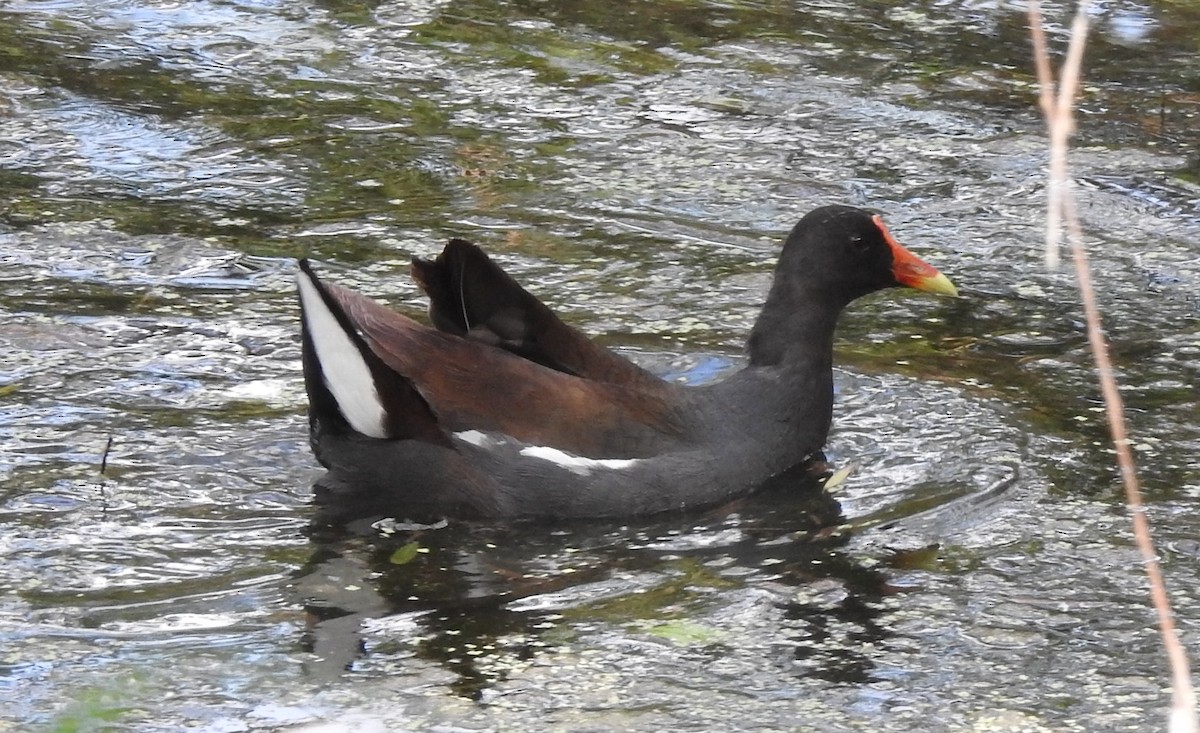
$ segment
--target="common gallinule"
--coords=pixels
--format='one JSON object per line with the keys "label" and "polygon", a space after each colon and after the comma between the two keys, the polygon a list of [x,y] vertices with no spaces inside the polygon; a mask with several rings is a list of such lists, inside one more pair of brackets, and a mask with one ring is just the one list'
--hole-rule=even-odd
{"label": "common gallinule", "polygon": [[845,206],[823,206],[806,215],[786,238],[765,305],[749,336],[749,365],[720,382],[690,387],[665,382],[567,326],[471,243],[452,239],[437,260],[413,260],[412,274],[431,299],[432,329],[347,289],[320,281],[305,260],[298,279],[303,328],[303,367],[310,404],[310,439],[317,458],[328,470],[314,489],[326,517],[347,520],[382,514],[399,517],[592,518],[641,515],[715,505],[749,493],[809,459],[823,447],[831,422],[833,336],[838,315],[850,301],[879,289],[901,285],[954,296],[950,280],[896,243],[877,214]]}

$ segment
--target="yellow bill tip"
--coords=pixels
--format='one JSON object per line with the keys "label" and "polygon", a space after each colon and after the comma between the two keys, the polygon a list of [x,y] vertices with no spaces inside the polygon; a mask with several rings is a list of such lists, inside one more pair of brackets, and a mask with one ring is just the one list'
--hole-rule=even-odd
{"label": "yellow bill tip", "polygon": [[904,283],[916,289],[928,292],[956,297],[959,295],[957,289],[954,285],[944,274],[938,271],[935,275],[915,278]]}

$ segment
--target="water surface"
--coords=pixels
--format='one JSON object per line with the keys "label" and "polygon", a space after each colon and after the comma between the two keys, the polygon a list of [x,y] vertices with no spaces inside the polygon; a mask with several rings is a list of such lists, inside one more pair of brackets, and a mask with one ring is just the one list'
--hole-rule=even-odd
{"label": "water surface", "polygon": [[[24,0],[0,8],[0,346],[0,729],[185,731],[384,730],[1139,730],[1160,724],[1167,679],[1109,450],[1071,275],[1041,268],[1045,141],[1035,112],[1022,2],[740,2],[191,2]],[[406,272],[410,257],[434,254],[451,235],[475,239],[566,318],[659,372],[698,382],[737,366],[782,236],[808,208],[831,201],[878,207],[902,242],[947,272],[965,294],[957,301],[890,291],[855,305],[839,330],[838,405],[828,455],[854,471],[829,500],[764,496],[724,511],[619,524],[401,527],[360,538],[307,535],[309,484],[320,472],[307,449],[293,278],[295,256],[313,256],[329,276],[418,316],[424,306]],[[1188,4],[1107,2],[1097,13],[1075,161],[1083,214],[1158,539],[1186,643],[1197,646],[1200,471],[1200,190],[1196,186],[1199,15]],[[1047,5],[1053,40],[1062,41],[1068,8]]]}

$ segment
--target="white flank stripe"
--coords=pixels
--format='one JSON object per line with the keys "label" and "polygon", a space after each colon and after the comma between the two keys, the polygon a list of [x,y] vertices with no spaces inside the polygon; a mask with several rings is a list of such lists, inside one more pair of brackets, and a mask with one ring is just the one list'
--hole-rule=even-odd
{"label": "white flank stripe", "polygon": [[625,469],[635,465],[638,459],[594,459],[573,455],[560,450],[544,446],[533,446],[525,448],[520,451],[521,455],[549,461],[559,465],[576,474],[585,476],[590,474],[594,468],[619,469]]}
{"label": "white flank stripe", "polygon": [[370,370],[352,340],[326,305],[315,285],[302,273],[296,278],[304,310],[304,318],[324,376],[324,382],[334,397],[341,413],[353,429],[367,436],[380,439],[388,437],[384,429],[385,411],[376,389]]}
{"label": "white flank stripe", "polygon": [[453,437],[481,448],[491,448],[502,445],[506,442],[502,439],[498,438],[494,435],[477,430],[469,430],[452,433]]}

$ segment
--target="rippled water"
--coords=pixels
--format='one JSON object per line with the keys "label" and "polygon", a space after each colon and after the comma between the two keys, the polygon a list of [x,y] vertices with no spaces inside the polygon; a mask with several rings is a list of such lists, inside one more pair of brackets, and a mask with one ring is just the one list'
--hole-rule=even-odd
{"label": "rippled water", "polygon": [[[857,3],[191,2],[28,0],[0,7],[0,572],[0,730],[248,731],[253,730],[1139,730],[1160,726],[1167,680],[1115,477],[1070,273],[1041,268],[1044,142],[1035,112],[1022,2]],[[839,330],[838,404],[829,457],[855,469],[830,501],[762,496],[728,510],[625,524],[517,525],[457,524],[351,538],[307,536],[309,484],[319,472],[308,451],[291,276],[295,256],[314,256],[333,277],[417,315],[424,307],[406,273],[410,257],[435,253],[450,235],[475,238],[566,317],[661,373],[700,382],[737,365],[782,233],[809,207],[835,200],[881,208],[900,239],[949,274],[965,294],[956,301],[890,292],[856,305]],[[1199,14],[1184,2],[1100,4],[1074,160],[1092,252],[1160,547],[1186,643],[1197,646],[1200,472],[1200,196],[1196,171]],[[1066,9],[1048,6],[1054,38],[1061,39]]]}

